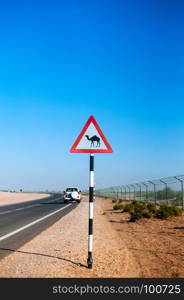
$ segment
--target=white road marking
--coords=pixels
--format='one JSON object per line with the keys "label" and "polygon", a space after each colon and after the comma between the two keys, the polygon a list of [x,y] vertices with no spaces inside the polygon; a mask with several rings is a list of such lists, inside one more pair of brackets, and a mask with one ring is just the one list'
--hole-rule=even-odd
{"label": "white road marking", "polygon": [[[24,210],[25,208],[24,207],[22,208],[15,209],[15,211]],[[13,211],[14,211],[14,210],[13,209]]]}
{"label": "white road marking", "polygon": [[[9,213],[16,211],[23,210],[34,207],[39,206],[41,206],[41,204],[34,204],[36,205],[32,205],[20,208],[15,209],[2,212],[0,212],[0,216],[1,215]],[[50,201],[45,202],[47,203],[50,203],[54,201],[60,200],[61,198],[62,197],[58,198],[57,198]]]}
{"label": "white road marking", "polygon": [[73,204],[70,204],[66,205],[66,206],[55,211],[47,215],[32,222],[24,226],[5,235],[0,237],[0,241],[4,240],[24,230],[25,229],[26,229],[36,224],[49,217],[63,210],[69,206]]}
{"label": "white road marking", "polygon": [[9,211],[1,212],[0,215],[2,214],[5,214],[11,212],[11,210],[7,210]]}

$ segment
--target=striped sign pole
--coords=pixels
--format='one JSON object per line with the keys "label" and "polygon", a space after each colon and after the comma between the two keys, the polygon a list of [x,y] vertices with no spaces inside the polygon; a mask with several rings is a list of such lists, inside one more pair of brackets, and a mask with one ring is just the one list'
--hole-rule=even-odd
{"label": "striped sign pole", "polygon": [[88,236],[88,257],[87,262],[88,268],[92,269],[93,259],[92,253],[93,249],[93,207],[94,189],[94,154],[90,153],[90,168],[89,185],[89,219]]}
{"label": "striped sign pole", "polygon": [[88,268],[92,269],[93,261],[93,212],[94,190],[94,153],[112,153],[113,151],[110,145],[104,135],[98,124],[93,116],[90,116],[90,117],[83,128],[70,150],[70,152],[75,153],[90,153],[90,172],[89,181],[90,179],[89,188],[89,217],[88,240],[88,253],[87,264]]}

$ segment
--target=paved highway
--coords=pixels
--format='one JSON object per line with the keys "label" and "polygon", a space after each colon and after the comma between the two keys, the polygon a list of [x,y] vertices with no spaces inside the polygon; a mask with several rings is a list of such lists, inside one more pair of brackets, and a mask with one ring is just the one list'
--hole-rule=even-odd
{"label": "paved highway", "polygon": [[10,250],[16,250],[35,236],[45,229],[53,224],[76,207],[77,204],[73,203],[65,204],[63,202],[63,196],[60,194],[54,194],[47,198],[31,201],[14,204],[4,206],[0,206],[0,259],[9,254],[12,253]]}

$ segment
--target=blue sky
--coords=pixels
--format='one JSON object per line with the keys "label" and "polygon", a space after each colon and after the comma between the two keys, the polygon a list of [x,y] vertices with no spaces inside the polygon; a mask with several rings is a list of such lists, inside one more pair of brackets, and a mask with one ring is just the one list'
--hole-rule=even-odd
{"label": "blue sky", "polygon": [[70,154],[69,150],[90,115],[94,115],[114,150],[113,154],[99,154],[95,156],[96,188],[122,184],[180,174],[184,173],[184,162],[183,155],[184,141],[183,137],[184,127],[183,115],[184,107],[184,54],[184,1],[161,0],[139,1],[134,0],[94,1],[8,1],[1,3],[0,12],[0,132],[1,136],[0,145],[1,152],[0,189],[27,189],[31,190],[62,189],[69,185],[76,185],[86,189],[88,185],[88,154]]}

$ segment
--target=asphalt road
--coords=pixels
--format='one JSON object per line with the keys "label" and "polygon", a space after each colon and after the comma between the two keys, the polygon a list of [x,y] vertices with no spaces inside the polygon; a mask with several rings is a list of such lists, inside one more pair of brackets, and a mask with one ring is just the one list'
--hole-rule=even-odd
{"label": "asphalt road", "polygon": [[18,249],[24,244],[33,238],[38,234],[53,224],[78,205],[75,203],[63,204],[63,196],[60,194],[54,194],[47,198],[31,201],[14,204],[4,206],[0,206],[0,259]]}

